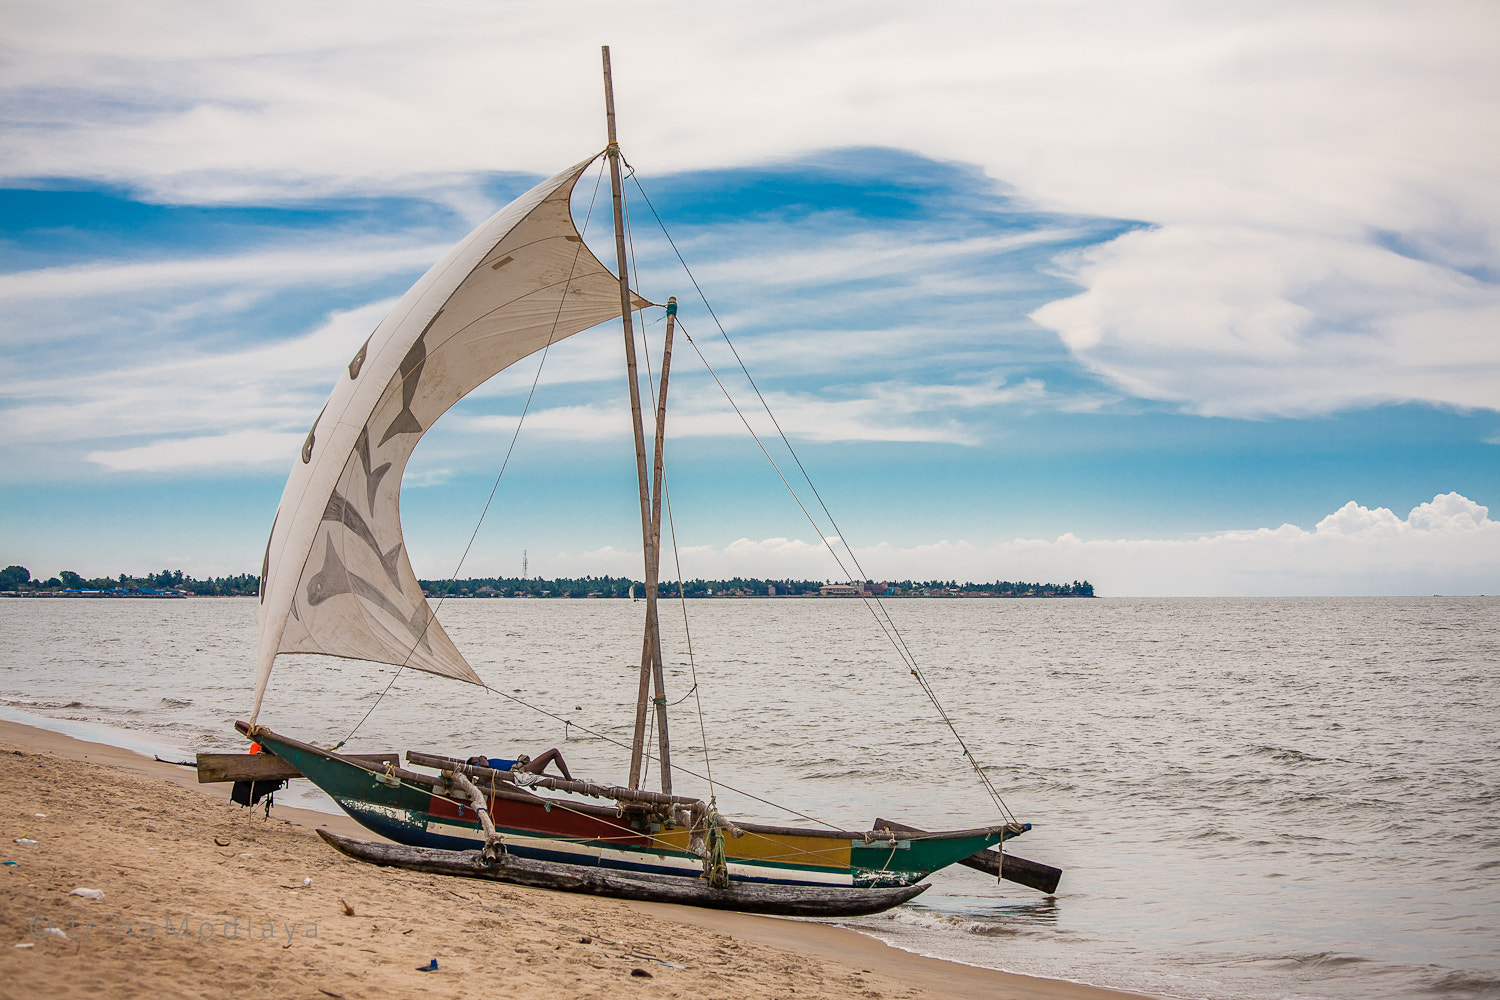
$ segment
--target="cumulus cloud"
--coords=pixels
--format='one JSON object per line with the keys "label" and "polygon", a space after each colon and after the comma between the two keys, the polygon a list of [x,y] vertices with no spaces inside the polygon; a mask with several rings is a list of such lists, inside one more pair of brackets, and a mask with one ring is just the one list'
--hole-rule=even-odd
{"label": "cumulus cloud", "polygon": [[1178,402],[1195,414],[1238,417],[1299,416],[1415,399],[1494,410],[1500,401],[1500,286],[1435,263],[1414,259],[1365,240],[1231,226],[1173,225],[1127,235],[1062,261],[1064,272],[1089,290],[1033,311],[1035,321],[1056,331],[1084,365],[1136,396]]}
{"label": "cumulus cloud", "polygon": [[1488,509],[1455,492],[1440,495],[1412,509],[1404,521],[1387,508],[1368,509],[1351,501],[1338,511],[1321,520],[1315,527],[1315,534],[1348,538],[1375,539],[1410,537],[1423,533],[1433,536],[1466,535],[1471,532],[1486,530],[1493,523],[1488,520]]}
{"label": "cumulus cloud", "polygon": [[[988,546],[947,540],[905,548],[882,544],[854,547],[861,565],[878,579],[1018,580],[1038,583],[1088,579],[1102,596],[1240,596],[1500,594],[1500,522],[1488,519],[1489,509],[1455,492],[1418,505],[1402,519],[1387,508],[1367,508],[1352,501],[1308,529],[1289,524],[1278,527],[1218,532],[1191,539],[1083,539],[1069,533],[1054,539],[1020,539]],[[776,537],[757,540],[741,538],[725,545],[684,548],[681,557],[685,576],[838,579],[843,573],[821,542]],[[639,554],[618,553],[610,572],[629,574],[639,565]]]}

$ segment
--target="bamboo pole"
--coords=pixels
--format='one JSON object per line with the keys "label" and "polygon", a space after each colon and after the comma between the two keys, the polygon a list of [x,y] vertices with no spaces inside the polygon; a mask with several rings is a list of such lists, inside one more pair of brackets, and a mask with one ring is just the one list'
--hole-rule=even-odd
{"label": "bamboo pole", "polygon": [[[537,777],[530,787],[577,793],[593,797],[664,806],[682,806],[691,809],[708,806],[700,799],[641,790],[577,779],[566,779],[543,775]],[[466,763],[454,758],[408,750],[405,755],[408,762],[489,781],[494,780],[513,786],[517,785],[514,773]],[[737,828],[721,817],[721,826],[734,834]]]}
{"label": "bamboo pole", "polygon": [[[666,320],[655,428],[651,526],[652,550],[656,556],[650,587],[652,592],[656,592],[659,582],[661,543],[661,522],[664,492],[664,431],[667,408],[667,396],[673,334],[677,311],[677,299],[669,297],[666,309]],[[648,614],[652,619],[647,631],[651,638],[656,711],[658,726],[662,791],[668,794],[672,793],[672,777],[664,680],[664,669],[657,604],[653,601],[648,606]]]}
{"label": "bamboo pole", "polygon": [[647,619],[631,759],[630,787],[638,788],[644,748],[647,703],[649,694],[651,651],[654,647],[651,631],[655,621],[655,554],[652,543],[649,489],[638,371],[636,359],[624,224],[622,182],[616,122],[609,46],[602,46],[608,143],[607,154],[610,168],[613,211],[624,341],[636,453],[646,581]]}
{"label": "bamboo pole", "polygon": [[478,816],[485,834],[487,848],[496,836],[496,831],[483,794],[466,775],[456,769],[445,772],[454,784],[464,791],[469,798],[474,810]]}

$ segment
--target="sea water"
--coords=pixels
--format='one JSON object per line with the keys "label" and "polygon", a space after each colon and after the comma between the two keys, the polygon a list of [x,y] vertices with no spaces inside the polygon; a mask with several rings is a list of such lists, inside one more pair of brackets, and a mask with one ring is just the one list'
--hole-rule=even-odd
{"label": "sea water", "polygon": [[[701,599],[663,609],[676,791],[709,795],[733,818],[865,828],[878,816],[934,829],[991,824],[1000,816],[971,766],[982,766],[1012,814],[1035,827],[1008,847],[1014,854],[1065,869],[1055,898],[960,867],[941,872],[915,903],[848,925],[914,952],[1010,971],[1191,998],[1500,997],[1500,598],[967,600],[888,600],[897,640],[856,599]],[[279,658],[260,721],[289,735],[358,752],[413,749],[506,756],[558,746],[577,775],[620,780],[633,718],[643,604],[621,600],[448,600],[438,615],[491,690],[379,665],[304,656]],[[231,724],[249,713],[254,682],[255,601],[12,600],[0,601],[0,707],[6,717],[171,756],[244,746]],[[969,755],[893,648],[898,640],[910,648]],[[306,781],[296,781],[279,801],[332,808]]]}

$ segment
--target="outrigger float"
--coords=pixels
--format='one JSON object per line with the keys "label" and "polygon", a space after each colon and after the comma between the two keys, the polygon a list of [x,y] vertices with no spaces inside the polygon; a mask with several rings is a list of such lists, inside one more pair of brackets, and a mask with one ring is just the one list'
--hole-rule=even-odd
{"label": "outrigger float", "polygon": [[[353,357],[307,437],[278,507],[261,574],[258,668],[254,712],[236,728],[267,754],[200,756],[200,780],[276,781],[300,774],[317,784],[353,818],[392,844],[323,835],[347,856],[378,865],[600,895],[799,916],[848,916],[880,911],[916,897],[930,873],[959,862],[1047,892],[1055,891],[1058,870],[1001,855],[1002,842],[1031,829],[1001,809],[1002,823],[978,828],[927,833],[893,822],[853,831],[734,823],[719,815],[714,800],[674,794],[657,604],[663,482],[663,439],[676,300],[668,299],[656,415],[653,475],[648,474],[632,311],[656,306],[632,292],[628,280],[619,152],[607,47],[603,49],[608,147],[521,195],[454,247],[400,300]],[[497,373],[575,333],[613,319],[622,322],[634,429],[645,567],[645,624],[629,781],[619,786],[488,767],[428,752],[375,755],[342,755],[275,732],[257,721],[274,660],[281,653],[317,653],[392,664],[483,685],[433,615],[407,557],[398,512],[402,471],[421,436],[458,400]],[[589,251],[573,222],[569,201],[577,180],[601,154],[610,170],[618,270],[614,275]],[[640,788],[650,714],[655,718],[661,792]]]}

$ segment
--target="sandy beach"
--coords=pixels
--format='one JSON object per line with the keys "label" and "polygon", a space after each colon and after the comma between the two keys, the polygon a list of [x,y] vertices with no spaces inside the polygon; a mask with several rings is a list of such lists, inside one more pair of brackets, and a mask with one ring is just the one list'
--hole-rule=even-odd
{"label": "sandy beach", "polygon": [[[618,993],[668,997],[936,997],[1099,1000],[1137,995],[1008,974],[912,956],[846,929],[819,924],[662,905],[629,903],[374,868],[339,856],[315,836],[316,827],[371,837],[349,818],[287,807],[245,809],[228,802],[229,785],[198,785],[195,772],[122,750],[0,721],[0,757],[7,771],[0,802],[0,996],[36,998],[84,996],[176,998],[245,995],[280,997],[601,997]],[[102,900],[71,894],[80,888],[103,891]],[[435,960],[436,971],[417,971]]]}

